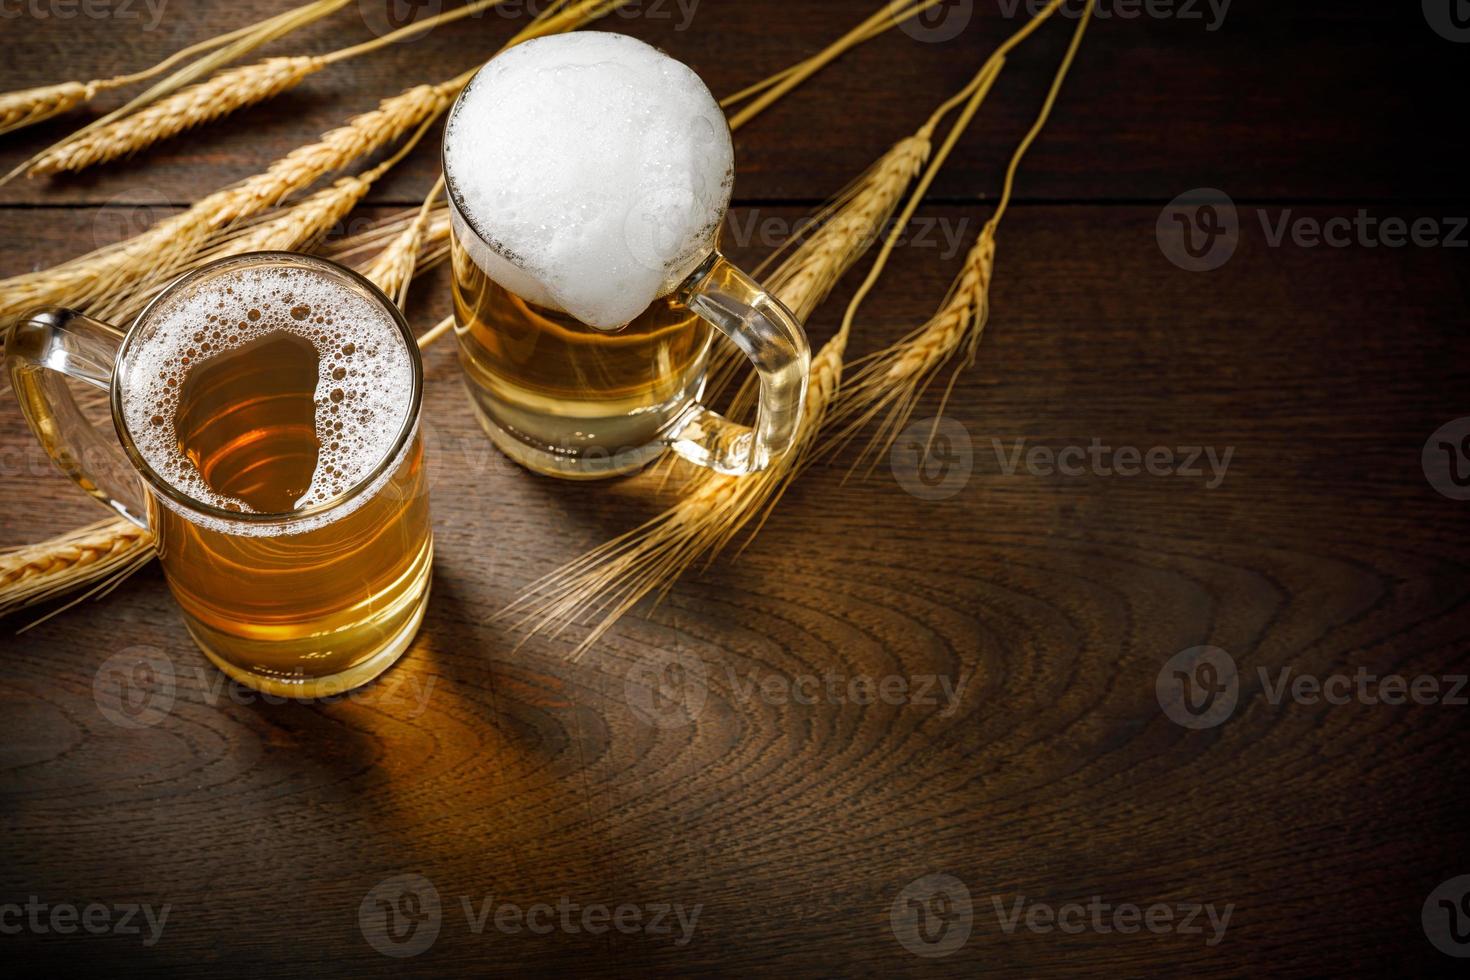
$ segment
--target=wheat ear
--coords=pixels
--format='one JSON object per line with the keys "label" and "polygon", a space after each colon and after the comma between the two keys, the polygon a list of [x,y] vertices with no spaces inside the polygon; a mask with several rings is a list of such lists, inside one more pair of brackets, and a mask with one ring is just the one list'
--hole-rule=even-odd
{"label": "wheat ear", "polygon": [[77,171],[138,152],[139,150],[247,106],[263,101],[293,87],[328,63],[321,56],[275,57],[257,63],[221,71],[206,81],[184,89],[139,110],[75,138],[66,139],[40,153],[23,168],[27,177]]}
{"label": "wheat ear", "polygon": [[[666,590],[679,575],[702,557],[717,554],[742,528],[773,505],[806,455],[840,383],[847,329],[824,345],[812,361],[803,413],[793,447],[763,471],[737,479],[701,469],[692,479],[677,503],[648,522],[536,581],[497,616],[514,620],[518,626],[554,634],[590,613],[601,618],[575,651],[578,656],[598,640],[617,619],[648,594]],[[928,135],[923,131],[894,145],[819,213],[828,219],[797,247],[767,279],[767,287],[801,319],[810,314],[876,237],[930,150]]]}
{"label": "wheat ear", "polygon": [[16,169],[31,177],[64,172],[74,172],[138,152],[149,146],[247,107],[270,99],[300,84],[304,79],[330,65],[364,54],[440,25],[469,16],[508,0],[480,0],[408,25],[383,36],[320,56],[279,57],[219,72],[208,80],[181,90],[128,115],[121,116],[104,125],[74,134],[47,148]]}
{"label": "wheat ear", "polygon": [[83,83],[72,81],[0,94],[0,134],[28,126],[67,111],[91,99],[109,83],[105,79]]}
{"label": "wheat ear", "polygon": [[[907,187],[927,159],[932,147],[933,120],[898,142],[805,224],[813,229],[764,280],[767,289],[780,298],[803,323],[832,290],[845,272],[873,245]],[[747,362],[744,354],[732,343],[723,343],[714,348],[708,369],[710,397],[716,400]],[[731,410],[737,413],[754,402],[754,376],[748,376]],[[758,272],[792,245],[786,244],[763,263]]]}
{"label": "wheat ear", "polygon": [[227,225],[272,208],[291,193],[385,145],[432,118],[448,105],[451,90],[446,86],[420,85],[383,101],[378,108],[353,118],[345,125],[323,135],[319,142],[295,149],[264,172],[209,195],[186,210],[161,221],[133,238],[86,254],[45,270],[0,281],[0,323],[40,305],[77,305],[126,291],[127,281],[178,273],[209,244],[212,236]]}
{"label": "wheat ear", "polygon": [[[264,220],[229,228],[213,237],[208,246],[191,255],[187,264],[193,266],[230,256],[259,251],[294,251],[310,249],[357,205],[376,181],[410,152],[432,124],[431,118],[420,124],[415,133],[401,144],[389,158],[363,174],[340,178],[331,185],[273,212]],[[176,271],[165,267],[129,281],[105,298],[102,306],[93,311],[96,315],[126,322],[171,281]]]}
{"label": "wheat ear", "polygon": [[[956,143],[991,90],[1005,62],[1003,49],[990,57],[969,84],[940,106],[915,136],[926,147],[936,125],[962,101],[965,105],[928,163],[846,311],[838,329],[812,360],[807,397],[792,447],[765,470],[738,478],[701,469],[691,478],[678,502],[651,520],[542,577],[496,615],[533,635],[542,632],[555,636],[573,624],[591,617],[591,630],[572,650],[573,658],[584,654],[628,611],[650,594],[664,595],[680,575],[700,559],[713,560],[744,528],[756,535],[790,484],[813,458],[830,409],[840,395],[846,349],[858,309],[879,278],[902,232]],[[837,266],[854,261],[875,238],[894,206],[864,208],[871,221],[864,227],[843,218],[858,206],[850,199],[770,277],[774,292],[793,309],[813,309],[842,272]],[[881,160],[868,173],[888,172],[891,178],[868,189],[906,187],[894,177],[905,170]],[[884,156],[902,160],[913,147],[903,140]],[[819,240],[824,233],[851,239],[841,247]],[[869,203],[860,191],[855,200]]]}
{"label": "wheat ear", "polygon": [[[99,249],[50,268],[0,281],[0,324],[39,305],[80,305],[120,289],[130,279],[163,269],[181,272],[221,227],[266,211],[294,192],[309,186],[322,176],[399,139],[412,128],[439,116],[478,69],[473,69],[438,85],[419,85],[382,101],[376,109],[353,118],[345,125],[326,133],[318,142],[294,150],[263,172],[205,197],[185,211],[164,220],[131,239]],[[574,29],[619,7],[624,0],[580,0],[567,6],[559,2],[546,10],[507,43],[506,48],[536,36]]]}
{"label": "wheat ear", "polygon": [[151,534],[119,516],[69,532],[42,542],[0,552],[0,616],[98,582],[111,586],[113,578],[124,576],[147,562],[153,553]]}
{"label": "wheat ear", "polygon": [[866,460],[870,471],[903,429],[939,367],[963,349],[967,353],[950,378],[936,415],[942,414],[960,371],[974,362],[989,316],[997,230],[1012,196],[1016,174],[1025,153],[1045,126],[1086,30],[1096,0],[1088,1],[1035,121],[1011,157],[996,211],[984,226],[938,311],[923,325],[893,345],[864,358],[833,414],[842,427],[832,445],[841,445],[867,423],[879,418],[879,425],[853,468]]}
{"label": "wheat ear", "polygon": [[[85,82],[72,81],[0,94],[0,133],[34,124],[90,101],[100,92],[122,87],[154,77],[195,55],[213,51],[170,75],[122,107],[111,112],[78,131],[84,133],[105,125],[185,86],[266,43],[340,9],[352,0],[316,0],[302,6],[187,47],[149,68],[138,72]],[[29,165],[29,161],[0,181],[8,180]]]}
{"label": "wheat ear", "polygon": [[376,256],[364,271],[364,275],[373,282],[401,308],[405,305],[408,289],[413,278],[426,228],[435,202],[445,187],[442,175],[425,198],[414,220]]}

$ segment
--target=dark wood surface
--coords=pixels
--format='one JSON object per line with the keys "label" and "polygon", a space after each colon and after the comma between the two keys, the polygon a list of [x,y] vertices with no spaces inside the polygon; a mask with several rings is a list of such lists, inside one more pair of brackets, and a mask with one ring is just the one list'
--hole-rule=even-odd
{"label": "dark wood surface", "polygon": [[[1466,249],[1273,246],[1265,229],[1282,217],[1453,218],[1467,214],[1455,103],[1470,49],[1435,36],[1416,4],[1237,2],[1216,31],[1175,19],[1098,22],[1021,180],[1000,238],[991,323],[976,367],[964,373],[944,414],[970,436],[973,473],[947,500],[911,496],[885,463],[868,481],[844,480],[851,451],[801,478],[748,551],[683,580],[662,604],[630,614],[588,658],[572,664],[566,640],[522,639],[486,618],[537,576],[653,513],[662,499],[646,479],[573,486],[525,474],[497,457],[472,420],[449,347],[426,354],[437,564],[428,619],[410,655],[362,696],[332,705],[237,703],[191,645],[156,568],[24,634],[25,616],[0,623],[0,903],[170,907],[161,935],[57,935],[0,915],[6,971],[165,975],[837,974],[1042,976],[1415,974],[1456,965],[1427,938],[1420,911],[1440,883],[1470,871],[1464,705],[1274,702],[1277,674],[1467,674],[1467,506],[1434,490],[1420,461],[1429,434],[1467,411]],[[243,175],[379,97],[481,60],[515,25],[487,18],[331,70],[282,100],[94,175],[0,188],[0,275],[64,259]],[[837,64],[739,133],[736,217],[793,219],[840,186],[965,79],[1008,27],[994,2],[978,2],[968,30],[940,45],[892,32]],[[162,31],[123,21],[11,17],[1,27],[0,89],[112,73],[279,8],[252,3],[169,5]],[[702,3],[685,32],[649,18],[616,23],[688,60],[723,94],[818,49],[876,2]],[[920,216],[975,235],[999,187],[1004,157],[1038,105],[1067,29],[1053,24],[1014,60]],[[12,404],[0,409],[0,545],[34,541],[96,518],[101,512],[48,467]],[[1233,449],[1225,476],[1007,473],[995,448],[1086,446]],[[1233,909],[1222,939],[1193,933],[1006,930],[995,909],[1025,906],[1204,904]],[[961,256],[918,245],[900,248],[854,333],[859,354],[893,340],[933,311]],[[1201,185],[1224,189],[1240,207],[1240,246],[1221,269],[1186,273],[1167,260],[1155,229],[1166,201]],[[494,907],[559,902],[700,908],[694,935],[497,931]],[[1155,682],[1171,656],[1200,644],[1223,648],[1240,668],[1239,704],[1221,725],[1196,731],[1162,709]],[[162,653],[177,673],[173,708],[152,727],[121,728],[100,711],[93,684],[109,656],[142,645]],[[380,883],[408,873],[431,881],[443,906],[432,946],[402,960],[375,952],[359,910]],[[939,959],[912,954],[890,912],[912,882],[936,873],[961,882],[974,907],[969,940]],[[796,703],[749,686],[828,676],[952,685],[957,703]],[[425,147],[378,189],[364,217],[415,201],[432,179],[436,155]],[[682,657],[690,713],[647,717],[649,665]],[[352,9],[270,49],[324,51],[367,34]],[[409,317],[425,328],[448,309],[443,270],[415,286]],[[6,164],[67,130],[61,122],[4,139]],[[809,327],[825,340],[855,282],[847,281]],[[492,912],[477,933],[462,904]],[[751,262],[769,250],[758,240],[735,250]]]}

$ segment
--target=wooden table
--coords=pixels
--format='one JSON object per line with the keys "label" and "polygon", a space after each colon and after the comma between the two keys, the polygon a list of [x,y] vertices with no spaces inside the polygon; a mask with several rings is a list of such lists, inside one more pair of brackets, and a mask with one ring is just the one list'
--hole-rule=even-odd
{"label": "wooden table", "polygon": [[[992,318],[980,354],[944,410],[953,451],[924,482],[884,459],[868,480],[845,480],[853,451],[802,477],[746,552],[682,580],[663,603],[630,614],[580,663],[566,659],[573,639],[527,641],[486,618],[538,576],[655,512],[661,500],[646,480],[572,486],[503,463],[475,427],[448,346],[426,354],[438,560],[428,618],[411,654],[376,686],[336,704],[274,704],[232,692],[192,647],[156,568],[19,636],[27,614],[6,621],[0,665],[0,961],[27,974],[105,967],[110,975],[816,974],[1094,976],[1413,973],[1451,966],[1448,912],[1470,874],[1470,767],[1465,750],[1469,506],[1435,460],[1466,433],[1440,427],[1470,413],[1461,110],[1470,47],[1437,35],[1418,4],[1310,2],[1141,8],[1115,0],[1092,28],[1051,122],[1027,159],[999,242]],[[479,17],[322,73],[291,94],[118,166],[0,189],[0,274],[39,268],[113,239],[267,163],[385,95],[480,62],[525,18]],[[1018,22],[990,1],[948,5],[968,25],[942,44],[894,31],[853,52],[739,132],[735,220],[777,220],[734,250],[750,262],[953,92]],[[1035,114],[1069,31],[1053,23],[1017,53],[919,215],[939,234],[899,249],[853,335],[857,354],[889,343],[932,313],[999,191],[1005,159]],[[6,5],[0,89],[111,75],[281,8],[280,2],[169,4],[156,30],[146,6]],[[725,95],[817,50],[876,6],[876,0],[704,2],[684,17],[668,0],[603,24],[662,44]],[[11,403],[0,409],[0,545],[36,541],[101,515],[41,458]],[[173,701],[143,728],[114,724],[98,705],[111,657],[144,647],[173,671]],[[1171,200],[1198,187],[1227,193],[1239,218],[1235,252],[1185,272]],[[437,153],[424,146],[374,190],[363,218],[417,203],[435,175]],[[1211,679],[1185,650],[1224,650],[1236,684],[1203,716],[1181,706],[1177,676]],[[352,7],[268,50],[318,53],[370,35]],[[409,317],[422,329],[446,314],[446,281],[436,273],[414,288]],[[69,129],[59,121],[4,139],[6,167]],[[1388,218],[1459,242],[1385,247]],[[810,322],[818,344],[832,332],[856,274]],[[1384,675],[1427,679],[1400,705]],[[1337,245],[1313,243],[1307,218],[1332,231]]]}

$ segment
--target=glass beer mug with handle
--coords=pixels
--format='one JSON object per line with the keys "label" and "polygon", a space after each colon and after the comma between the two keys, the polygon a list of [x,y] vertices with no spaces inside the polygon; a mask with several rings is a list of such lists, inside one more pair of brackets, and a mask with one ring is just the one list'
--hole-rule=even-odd
{"label": "glass beer mug with handle", "polygon": [[[487,62],[460,95],[446,125],[443,158],[451,222],[455,325],[468,393],[484,428],[506,455],[534,471],[569,478],[594,478],[630,472],[670,449],[693,463],[739,476],[762,469],[789,448],[799,419],[810,362],[803,328],[782,304],[720,254],[715,243],[729,201],[733,170],[730,131],[716,102],[694,71],[638,40],[607,32],[577,32],[527,41]],[[713,330],[726,335],[754,365],[760,389],[753,428],[733,423],[701,403]]]}
{"label": "glass beer mug with handle", "polygon": [[[163,569],[190,633],[207,656],[232,679],[267,693],[300,698],[342,693],[377,676],[405,651],[421,623],[427,599],[433,549],[419,423],[422,369],[413,335],[395,306],[367,280],[326,260],[285,253],[256,253],[214,261],[174,281],[140,313],[127,333],[73,311],[48,307],[13,324],[4,346],[9,375],[29,425],[55,463],[89,494],[152,534]],[[93,427],[72,396],[69,379],[108,391],[115,436]]]}

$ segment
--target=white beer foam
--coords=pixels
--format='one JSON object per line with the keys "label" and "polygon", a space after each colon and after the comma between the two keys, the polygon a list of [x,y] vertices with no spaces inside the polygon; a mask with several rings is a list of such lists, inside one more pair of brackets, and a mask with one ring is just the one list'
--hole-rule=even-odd
{"label": "white beer foam", "polygon": [[[390,451],[412,404],[413,364],[394,317],[370,297],[314,269],[287,265],[230,267],[167,298],[149,314],[149,324],[132,351],[122,407],[124,420],[137,450],[153,471],[192,499],[223,509],[251,514],[248,504],[213,491],[178,445],[174,424],[181,390],[189,368],[273,333],[286,332],[309,340],[319,355],[315,405],[315,433],[321,448],[312,482],[294,506],[298,510],[332,500],[363,482]],[[222,522],[180,510],[188,520],[233,533],[280,533],[281,528],[265,529],[243,522]],[[291,532],[309,530],[345,515],[353,506],[294,523]]]}
{"label": "white beer foam", "polygon": [[[710,252],[730,197],[734,155],[725,117],[707,87],[691,69],[639,40],[608,32],[586,31],[531,39],[494,58],[474,77],[458,101],[445,131],[444,162],[448,183],[464,214],[455,213],[456,233],[475,259],[499,284],[534,303],[562,310],[595,327],[610,329],[622,326],[689,275]],[[466,235],[465,222],[478,234]]]}

